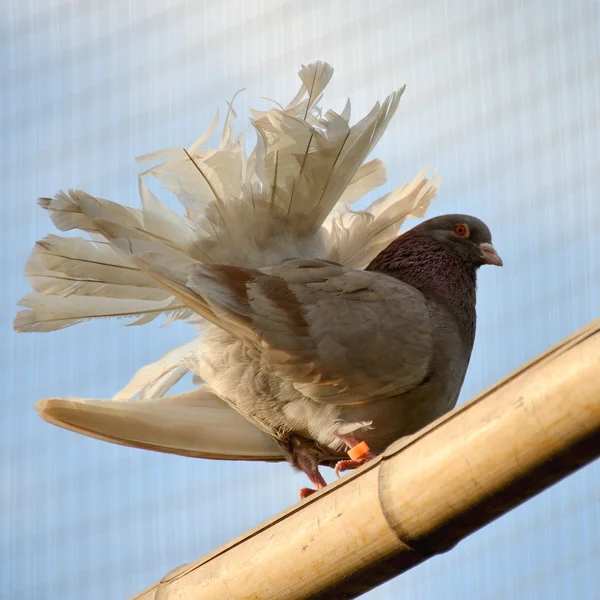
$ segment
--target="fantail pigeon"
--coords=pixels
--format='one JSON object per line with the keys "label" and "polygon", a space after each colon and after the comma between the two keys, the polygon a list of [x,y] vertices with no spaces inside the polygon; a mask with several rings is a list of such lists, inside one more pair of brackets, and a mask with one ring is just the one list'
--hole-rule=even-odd
{"label": "fantail pigeon", "polygon": [[[406,216],[423,216],[438,183],[420,173],[412,182],[380,198],[364,211],[350,211],[349,205],[386,180],[382,161],[364,162],[396,110],[403,90],[395,92],[352,127],[349,102],[341,113],[324,112],[316,105],[334,70],[326,63],[317,62],[301,69],[301,90],[285,108],[278,106],[265,112],[252,111],[257,146],[246,156],[243,137],[232,130],[235,114],[230,105],[218,150],[201,150],[217,123],[189,149],[169,149],[141,158],[145,161],[163,160],[140,175],[141,211],[74,191],[39,200],[59,230],[81,229],[87,237],[50,236],[38,242],[26,266],[26,275],[34,290],[20,301],[27,308],[16,316],[17,331],[51,331],[97,317],[135,316],[142,325],[162,314],[196,323],[199,336],[144,368],[111,400],[49,399],[38,402],[40,416],[53,424],[114,443],[184,455],[217,459],[287,461],[307,474],[314,487],[301,489],[301,498],[326,485],[318,465],[336,465],[336,473],[358,466],[398,438],[416,431],[454,406],[467,370],[475,333],[476,268],[484,264],[502,265],[486,225],[474,217],[453,214],[431,219],[396,237]],[[165,207],[143,182],[150,175],[161,181],[184,204],[183,216]],[[188,371],[195,373],[198,387],[189,393],[163,396]]]}

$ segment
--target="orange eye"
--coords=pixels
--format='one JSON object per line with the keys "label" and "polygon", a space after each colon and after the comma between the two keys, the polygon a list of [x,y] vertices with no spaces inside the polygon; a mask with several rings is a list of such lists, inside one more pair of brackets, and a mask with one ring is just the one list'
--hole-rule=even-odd
{"label": "orange eye", "polygon": [[467,225],[465,224],[459,224],[455,226],[454,231],[458,236],[463,237],[468,237],[469,235],[469,229]]}

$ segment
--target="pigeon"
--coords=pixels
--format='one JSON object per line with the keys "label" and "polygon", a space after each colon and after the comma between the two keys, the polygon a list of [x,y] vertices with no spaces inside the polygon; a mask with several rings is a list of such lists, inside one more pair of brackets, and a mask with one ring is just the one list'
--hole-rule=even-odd
{"label": "pigeon", "polygon": [[[129,208],[74,189],[37,201],[60,231],[81,230],[86,237],[49,236],[37,243],[24,271],[34,290],[20,301],[25,308],[15,319],[16,331],[53,331],[98,317],[136,317],[135,325],[147,324],[162,314],[173,320],[186,319],[198,329],[198,336],[141,369],[113,399],[48,398],[35,405],[41,417],[54,425],[112,443],[193,457],[230,460],[286,461],[307,475],[313,487],[300,490],[301,499],[326,486],[319,466],[333,466],[337,475],[366,463],[398,438],[414,433],[455,406],[466,373],[475,337],[476,270],[484,264],[502,266],[487,225],[473,216],[454,214],[429,219],[398,236],[405,218],[423,217],[440,181],[421,172],[411,181],[358,211],[351,208],[357,200],[386,181],[383,161],[365,161],[396,111],[403,89],[395,92],[351,127],[349,101],[341,113],[321,110],[318,102],[334,71],[320,60],[300,69],[302,86],[290,104],[252,113],[257,147],[247,156],[243,136],[233,133],[234,111],[230,102],[218,150],[200,150],[217,128],[218,115],[207,132],[188,149],[169,149],[141,157],[141,162],[160,161],[139,174],[142,209]],[[166,207],[144,183],[153,176],[183,204],[183,215]],[[185,393],[164,395],[190,370],[197,388]]]}

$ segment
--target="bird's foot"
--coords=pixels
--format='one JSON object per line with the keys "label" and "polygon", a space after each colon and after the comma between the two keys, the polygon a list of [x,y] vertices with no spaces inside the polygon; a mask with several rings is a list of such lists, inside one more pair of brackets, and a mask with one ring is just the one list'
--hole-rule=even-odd
{"label": "bird's foot", "polygon": [[299,493],[301,501],[320,490],[327,486],[326,482],[319,472],[318,467],[313,471],[305,472],[316,489],[310,488],[301,488]]}
{"label": "bird's foot", "polygon": [[341,473],[345,471],[357,468],[376,457],[376,455],[369,451],[363,455],[359,458],[355,459],[345,459],[338,461],[336,465],[334,470],[337,477],[339,478]]}
{"label": "bird's foot", "polygon": [[305,499],[316,492],[317,490],[310,488],[304,487],[306,488],[301,488],[299,494],[301,500]]}
{"label": "bird's foot", "polygon": [[370,451],[367,444],[358,440],[351,435],[345,434],[337,434],[337,437],[345,443],[349,449],[350,459],[344,459],[337,462],[334,470],[337,477],[339,478],[341,473],[345,471],[357,468],[376,457],[376,455]]}
{"label": "bird's foot", "polygon": [[310,488],[306,487],[301,489],[299,494],[301,500],[305,499],[319,490],[323,489],[327,484],[325,480],[319,471],[319,456],[312,443],[307,443],[302,440],[296,440],[291,455],[291,461],[294,466],[306,474],[314,488]]}

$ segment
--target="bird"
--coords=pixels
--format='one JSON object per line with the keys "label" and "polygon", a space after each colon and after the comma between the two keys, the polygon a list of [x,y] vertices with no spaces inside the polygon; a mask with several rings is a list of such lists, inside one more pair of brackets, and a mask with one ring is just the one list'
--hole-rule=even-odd
{"label": "bird", "polygon": [[[246,155],[244,134],[235,134],[233,101],[229,104],[218,149],[200,150],[216,130],[218,114],[207,132],[189,148],[166,149],[140,158],[141,162],[157,162],[138,177],[142,209],[131,208],[73,189],[37,201],[60,231],[82,230],[86,237],[48,236],[37,243],[24,271],[34,291],[24,297],[15,321],[15,330],[46,332],[109,316],[136,317],[135,325],[147,324],[163,313],[173,320],[186,319],[198,330],[195,338],[139,370],[128,385],[111,399],[47,398],[36,403],[39,415],[53,425],[117,444],[194,457],[230,460],[286,461],[306,474],[312,486],[300,489],[302,499],[327,486],[319,467],[332,466],[338,476],[371,460],[394,441],[415,432],[456,406],[476,337],[476,271],[484,264],[503,266],[486,224],[471,215],[450,214],[428,219],[399,235],[400,227],[408,217],[423,217],[440,181],[423,170],[414,179],[359,211],[352,208],[357,200],[386,181],[385,163],[377,159],[365,162],[396,111],[404,88],[394,92],[351,127],[349,101],[341,112],[323,111],[318,103],[334,72],[328,63],[318,61],[300,69],[301,88],[290,104],[252,112],[257,139],[254,150]],[[153,176],[183,204],[183,215],[166,207],[144,182]],[[179,394],[164,395],[190,370],[194,375],[195,389]]]}

